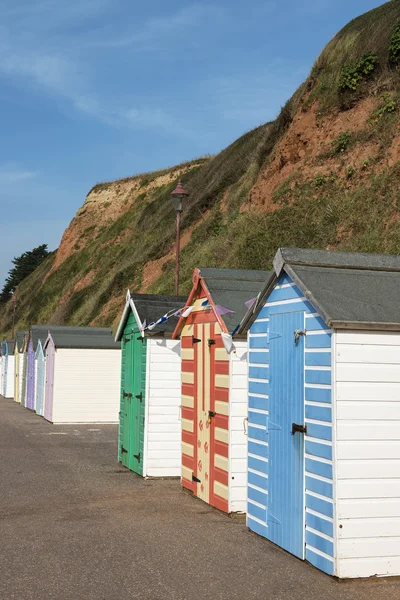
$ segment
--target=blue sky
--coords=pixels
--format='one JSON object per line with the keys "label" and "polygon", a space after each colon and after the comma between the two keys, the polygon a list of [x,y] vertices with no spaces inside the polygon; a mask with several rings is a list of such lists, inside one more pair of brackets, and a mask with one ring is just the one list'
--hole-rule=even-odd
{"label": "blue sky", "polygon": [[216,0],[146,0],[0,0],[0,185],[1,221],[0,286],[10,266],[12,257],[44,242],[56,249],[63,232],[84,200],[87,191],[97,182],[173,165],[184,160],[219,151],[246,131],[275,117],[280,108],[305,78],[318,54],[335,33],[353,17],[382,3],[374,0]]}

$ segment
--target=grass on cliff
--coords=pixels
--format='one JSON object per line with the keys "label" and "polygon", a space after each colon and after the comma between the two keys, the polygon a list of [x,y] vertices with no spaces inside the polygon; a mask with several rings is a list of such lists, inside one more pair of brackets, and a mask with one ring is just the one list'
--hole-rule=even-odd
{"label": "grass on cliff", "polygon": [[[257,269],[270,269],[273,257],[280,246],[316,248],[332,248],[348,251],[398,253],[400,248],[400,163],[377,176],[357,169],[353,176],[359,179],[357,187],[350,187],[346,178],[328,180],[317,186],[314,180],[300,180],[289,194],[287,202],[283,203],[273,212],[261,214],[255,210],[241,214],[229,227],[222,214],[214,213],[182,252],[182,288],[186,292],[190,289],[192,272],[195,266],[217,265],[223,267]],[[170,263],[151,291],[158,293],[172,293],[174,263]]]}
{"label": "grass on cliff", "polygon": [[326,113],[336,107],[348,108],[364,95],[372,92],[379,93],[397,86],[400,81],[398,66],[393,59],[393,48],[400,53],[400,37],[396,29],[400,24],[400,0],[393,0],[358,17],[347,24],[324,49],[314,65],[307,83],[307,89],[310,93],[307,98],[305,108],[315,100],[319,100],[319,109]]}

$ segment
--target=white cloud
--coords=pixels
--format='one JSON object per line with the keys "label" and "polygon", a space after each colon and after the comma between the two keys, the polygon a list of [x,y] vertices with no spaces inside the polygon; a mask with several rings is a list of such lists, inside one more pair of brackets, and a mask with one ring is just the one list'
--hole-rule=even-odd
{"label": "white cloud", "polygon": [[0,185],[14,184],[35,177],[36,173],[32,171],[25,170],[21,168],[15,163],[4,163],[0,165]]}
{"label": "white cloud", "polygon": [[115,38],[98,40],[94,41],[92,45],[112,48],[116,48],[128,46],[156,51],[160,46],[173,36],[189,34],[193,34],[193,28],[203,22],[211,19],[215,21],[223,16],[224,12],[222,8],[212,4],[195,4],[179,10],[174,13],[168,14],[161,17],[153,17],[146,22],[132,34],[126,35],[121,35]]}

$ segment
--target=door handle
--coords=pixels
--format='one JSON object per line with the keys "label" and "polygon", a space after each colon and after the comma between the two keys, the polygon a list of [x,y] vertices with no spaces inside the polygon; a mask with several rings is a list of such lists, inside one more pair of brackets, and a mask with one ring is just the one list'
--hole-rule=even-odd
{"label": "door handle", "polygon": [[298,433],[302,433],[307,434],[307,425],[302,425],[294,423],[292,423],[292,426],[291,435],[293,435],[298,432]]}

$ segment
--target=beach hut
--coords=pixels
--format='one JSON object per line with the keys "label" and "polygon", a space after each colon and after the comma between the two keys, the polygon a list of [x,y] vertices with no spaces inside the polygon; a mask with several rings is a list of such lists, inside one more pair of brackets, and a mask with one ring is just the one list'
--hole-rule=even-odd
{"label": "beach hut", "polygon": [[6,342],[4,341],[0,343],[0,395],[4,396],[4,392],[6,377],[5,379],[6,363]]}
{"label": "beach hut", "polygon": [[22,377],[24,360],[23,359],[23,351],[25,343],[26,331],[17,331],[15,339],[15,347],[14,351],[15,357],[15,374],[14,395],[14,399],[17,403],[21,403],[22,393],[22,387],[23,375]]}
{"label": "beach hut", "polygon": [[249,528],[301,559],[305,559],[324,572],[343,578],[400,575],[400,356],[400,256],[292,249],[280,249],[274,258],[274,268],[257,302],[242,321],[241,332],[249,328],[248,485],[248,502],[247,521]]}
{"label": "beach hut", "polygon": [[3,342],[2,351],[3,352],[2,359],[2,371],[3,375],[2,382],[1,393],[4,397],[9,398],[14,398],[15,365],[14,354],[15,340],[6,340]]}
{"label": "beach hut", "polygon": [[43,416],[44,412],[44,397],[45,375],[45,356],[41,339],[39,339],[37,345],[35,355],[35,411],[39,416]]}
{"label": "beach hut", "polygon": [[46,366],[44,418],[53,423],[117,423],[119,407],[120,357],[120,344],[114,341],[111,329],[90,327],[61,327],[51,329],[44,346]]}
{"label": "beach hut", "polygon": [[36,380],[37,362],[35,361],[37,348],[39,341],[41,342],[41,347],[45,343],[50,329],[57,330],[63,330],[63,327],[39,326],[32,326],[29,331],[27,341],[27,365],[26,369],[27,373],[26,386],[26,409],[35,410],[36,390]]}
{"label": "beach hut", "polygon": [[25,332],[22,346],[20,356],[20,360],[19,364],[20,372],[19,376],[20,378],[20,394],[21,406],[26,407],[27,391],[28,373],[28,342],[29,332]]}
{"label": "beach hut", "polygon": [[[172,315],[185,306],[186,297],[175,297],[147,294],[132,294],[128,291],[124,310],[115,338],[122,343],[121,396],[118,455],[118,460],[129,469],[144,477],[180,477],[181,473],[180,451],[181,447],[180,381],[181,365],[179,341],[170,339],[177,322],[177,317]],[[154,326],[165,314],[169,317]]]}
{"label": "beach hut", "polygon": [[246,333],[236,337],[233,347],[231,335],[241,321],[247,309],[245,302],[253,300],[260,290],[267,276],[266,271],[256,271],[208,268],[194,270],[193,287],[187,302],[187,309],[182,315],[172,337],[181,339],[182,373],[182,485],[205,502],[227,513],[246,511],[246,492],[247,454],[245,430],[247,411],[247,344]]}

